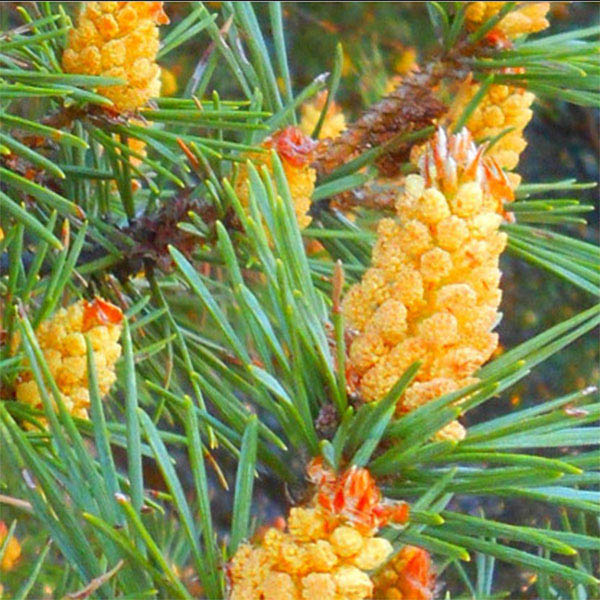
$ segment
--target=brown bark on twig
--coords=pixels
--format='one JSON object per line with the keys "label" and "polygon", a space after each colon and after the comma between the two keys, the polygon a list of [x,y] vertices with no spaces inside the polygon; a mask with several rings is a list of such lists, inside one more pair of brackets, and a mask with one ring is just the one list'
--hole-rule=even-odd
{"label": "brown bark on twig", "polygon": [[[433,89],[438,80],[438,75],[434,72],[414,73],[401,82],[391,94],[370,108],[344,132],[338,137],[321,146],[314,164],[320,175],[326,174],[371,148],[381,146],[397,136],[418,131],[432,125],[447,110],[442,102],[435,97]],[[408,159],[412,143],[401,143],[392,150],[383,154],[376,161],[382,175],[392,177],[398,174],[400,165]]]}

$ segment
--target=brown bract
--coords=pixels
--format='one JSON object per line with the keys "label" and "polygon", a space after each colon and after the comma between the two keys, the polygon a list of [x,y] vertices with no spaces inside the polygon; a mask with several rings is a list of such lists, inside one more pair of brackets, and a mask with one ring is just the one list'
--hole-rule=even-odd
{"label": "brown bract", "polygon": [[178,227],[179,222],[190,222],[189,213],[193,212],[199,215],[205,223],[212,225],[216,219],[216,212],[213,206],[190,199],[188,194],[183,194],[166,203],[156,214],[143,216],[131,224],[124,232],[137,242],[135,246],[127,251],[127,257],[120,266],[120,275],[127,277],[138,271],[142,268],[142,260],[148,261],[164,271],[170,271],[172,267],[172,260],[168,249],[170,245],[175,247],[189,257],[194,249],[202,242],[201,238]]}
{"label": "brown bract", "polygon": [[[408,77],[388,96],[368,109],[358,120],[350,124],[340,136],[320,146],[314,165],[320,174],[325,174],[356,157],[366,150],[383,145],[402,135],[423,129],[434,124],[435,120],[444,113],[445,107],[435,96],[431,88],[430,76],[417,73]],[[382,175],[390,177],[397,175],[400,164],[408,159],[411,145],[401,142],[380,156],[377,163]]]}

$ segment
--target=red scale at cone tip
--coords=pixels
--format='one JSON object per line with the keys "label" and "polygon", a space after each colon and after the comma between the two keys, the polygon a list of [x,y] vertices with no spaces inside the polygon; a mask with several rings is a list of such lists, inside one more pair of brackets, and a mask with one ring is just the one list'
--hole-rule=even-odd
{"label": "red scale at cone tip", "polygon": [[402,502],[389,503],[382,499],[382,495],[374,479],[366,468],[352,466],[337,478],[332,470],[324,466],[322,457],[317,457],[311,461],[307,470],[309,478],[317,487],[316,501],[320,507],[336,516],[349,521],[358,529],[364,531],[373,531],[391,522],[402,524],[407,521],[409,512],[408,505]]}
{"label": "red scale at cone tip", "polygon": [[301,167],[309,164],[312,160],[312,156],[317,144],[316,142],[302,132],[301,129],[295,126],[288,126],[282,130],[278,131],[273,134],[265,141],[269,146],[273,147],[281,158],[286,160],[295,167]]}
{"label": "red scale at cone tip", "polygon": [[84,303],[83,323],[82,330],[86,331],[95,326],[101,324],[119,324],[123,319],[123,313],[120,308],[111,303],[100,298],[96,297],[93,301]]}

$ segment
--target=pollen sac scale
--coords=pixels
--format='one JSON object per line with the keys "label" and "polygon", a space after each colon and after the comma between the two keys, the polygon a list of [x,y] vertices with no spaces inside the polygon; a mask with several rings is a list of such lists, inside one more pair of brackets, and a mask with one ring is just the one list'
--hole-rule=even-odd
{"label": "pollen sac scale", "polygon": [[256,542],[242,544],[229,564],[227,570],[230,587],[229,600],[306,600],[318,598],[322,600],[360,600],[373,597],[375,584],[369,572],[381,567],[393,554],[393,547],[387,539],[376,535],[380,527],[393,523],[405,523],[408,518],[408,505],[402,502],[386,502],[367,469],[352,466],[339,475],[325,465],[321,458],[314,458],[307,467],[308,480],[316,489],[308,505],[291,508],[284,527],[270,527]]}

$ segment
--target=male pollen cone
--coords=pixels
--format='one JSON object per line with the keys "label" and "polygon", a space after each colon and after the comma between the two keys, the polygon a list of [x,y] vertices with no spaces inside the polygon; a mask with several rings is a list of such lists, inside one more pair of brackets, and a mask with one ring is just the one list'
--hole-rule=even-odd
{"label": "male pollen cone", "polygon": [[308,478],[316,487],[316,493],[307,506],[291,508],[287,521],[287,527],[272,527],[266,530],[259,542],[241,544],[228,566],[228,577],[230,585],[229,600],[361,600],[373,597],[374,584],[368,572],[382,566],[394,550],[387,539],[376,536],[378,529],[389,522],[404,523],[408,517],[408,507],[405,503],[385,501],[368,470],[354,466],[338,476],[317,457],[308,465]]}
{"label": "male pollen cone", "polygon": [[[316,178],[316,170],[310,166],[316,144],[311,138],[304,134],[300,128],[293,126],[289,126],[275,132],[263,141],[261,147],[268,150],[274,149],[281,160],[292,200],[294,204],[294,210],[300,229],[306,228],[312,219],[308,213],[311,203],[311,197],[314,191]],[[247,207],[249,203],[249,178],[246,166],[242,165],[237,175],[235,186],[235,191],[242,205]],[[264,165],[270,174],[274,174],[270,153],[250,152],[243,156],[248,159],[258,168]]]}
{"label": "male pollen cone", "polygon": [[141,108],[150,98],[159,96],[161,81],[161,74],[156,58],[159,47],[158,25],[169,23],[169,19],[163,9],[163,2],[84,2],[77,19],[77,26],[70,31],[67,45],[62,60],[64,71],[71,73],[119,78],[126,83],[98,88],[98,92],[111,100],[118,111],[129,111]]}
{"label": "male pollen cone", "polygon": [[[533,115],[531,106],[536,96],[521,86],[499,83],[491,85],[465,124],[475,140],[479,142],[485,139],[490,140],[505,132],[487,152],[503,168],[510,171],[517,167],[520,155],[527,145],[523,132]],[[482,43],[502,48],[510,48],[514,39],[520,36],[541,31],[549,26],[546,16],[550,7],[549,2],[520,2],[515,10],[509,12],[485,37]],[[479,91],[481,86],[470,75],[453,92],[453,99],[445,119],[449,129],[453,129],[456,122],[460,118],[468,104]],[[473,30],[498,13],[507,2],[471,2],[466,10],[465,17],[468,29]],[[524,72],[524,68],[504,68],[499,71],[505,74],[515,74]],[[514,189],[520,183],[520,177],[516,174],[512,173],[508,176]]]}
{"label": "male pollen cone", "polygon": [[[72,304],[67,308],[62,308],[54,315],[40,324],[35,333],[46,362],[60,391],[67,410],[75,417],[87,419],[90,402],[88,387],[87,358],[85,336],[89,336],[93,351],[99,390],[102,397],[106,395],[116,379],[115,364],[121,353],[121,347],[118,341],[122,330],[123,314],[118,307],[100,298],[91,301],[81,300]],[[25,370],[21,375],[16,387],[16,399],[37,408],[43,408],[39,389],[31,371]]]}
{"label": "male pollen cone", "polygon": [[[416,361],[423,362],[415,380],[398,402],[399,413],[408,412],[441,395],[457,390],[474,381],[474,374],[490,357],[497,347],[498,337],[492,330],[499,317],[497,309],[501,299],[499,257],[506,244],[506,234],[499,231],[503,216],[503,203],[513,199],[512,190],[502,170],[494,160],[483,155],[484,147],[477,147],[466,130],[449,137],[442,128],[425,147],[418,160],[420,174],[409,175],[395,205],[397,219],[385,218],[379,222],[371,266],[364,274],[361,281],[350,288],[342,303],[348,325],[358,332],[349,349],[349,370],[364,400],[373,401],[384,397],[407,368]],[[463,439],[465,434],[464,428],[455,420],[436,435],[443,439]]]}

